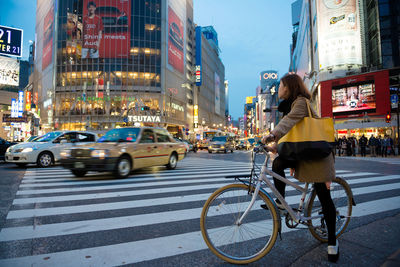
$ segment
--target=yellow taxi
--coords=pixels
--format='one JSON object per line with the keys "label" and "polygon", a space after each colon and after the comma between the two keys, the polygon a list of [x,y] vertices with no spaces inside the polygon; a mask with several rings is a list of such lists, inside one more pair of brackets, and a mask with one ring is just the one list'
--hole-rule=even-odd
{"label": "yellow taxi", "polygon": [[175,141],[168,131],[164,128],[144,127],[129,127],[112,129],[94,143],[77,146],[61,152],[61,163],[64,168],[70,169],[73,174],[78,177],[83,176],[89,171],[111,171],[118,178],[123,178],[128,176],[133,169],[137,169],[145,167],[165,165],[169,169],[175,169],[178,161],[183,159],[185,155],[185,145],[181,142]]}

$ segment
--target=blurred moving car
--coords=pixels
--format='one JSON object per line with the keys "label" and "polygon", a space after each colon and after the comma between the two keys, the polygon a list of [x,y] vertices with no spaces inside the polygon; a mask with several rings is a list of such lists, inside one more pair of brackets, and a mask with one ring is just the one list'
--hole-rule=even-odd
{"label": "blurred moving car", "polygon": [[128,176],[133,169],[137,169],[145,167],[165,165],[169,169],[175,169],[178,161],[184,158],[186,149],[184,143],[175,141],[168,131],[164,128],[142,127],[127,127],[113,129],[109,131],[95,143],[78,146],[62,151],[61,156],[62,156],[61,163],[64,168],[70,169],[73,174],[78,177],[84,176],[88,171],[113,172],[114,176],[118,178],[123,178]]}
{"label": "blurred moving car", "polygon": [[239,140],[236,144],[235,146],[236,150],[240,150],[247,149],[246,141],[244,140]]}
{"label": "blurred moving car", "polygon": [[226,136],[214,136],[211,140],[209,145],[208,147],[208,151],[209,153],[216,152],[222,152],[227,153],[228,150],[230,150],[232,154],[234,150],[233,138]]}
{"label": "blurred moving car", "polygon": [[247,141],[247,145],[246,143],[247,149],[247,150],[251,150],[250,149],[254,148],[254,147],[257,143],[255,138],[248,138]]}
{"label": "blurred moving car", "polygon": [[183,140],[183,142],[187,144],[189,149],[188,151],[192,151],[196,153],[197,151],[197,146],[189,141],[187,140]]}
{"label": "blurred moving car", "polygon": [[93,142],[97,140],[97,135],[89,132],[73,131],[53,131],[55,132],[50,132],[36,139],[32,142],[22,143],[14,145],[8,148],[6,152],[5,158],[7,162],[14,163],[21,167],[25,166],[28,164],[35,163],[40,167],[48,167],[60,160],[60,152],[64,149],[75,144]]}
{"label": "blurred moving car", "polygon": [[183,143],[185,147],[185,153],[188,153],[190,149],[189,145],[187,144],[189,143],[183,142],[185,141],[179,138],[174,137],[173,139],[178,142]]}
{"label": "blurred moving car", "polygon": [[34,135],[30,136],[25,142],[32,142],[40,136]]}
{"label": "blurred moving car", "polygon": [[2,138],[0,138],[0,160],[4,160],[5,158],[5,154],[7,149],[11,146],[17,144],[16,142],[10,142]]}

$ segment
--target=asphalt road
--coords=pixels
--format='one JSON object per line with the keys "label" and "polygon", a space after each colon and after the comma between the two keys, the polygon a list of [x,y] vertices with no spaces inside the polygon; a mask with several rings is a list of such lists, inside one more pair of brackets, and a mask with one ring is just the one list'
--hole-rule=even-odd
{"label": "asphalt road", "polygon": [[[20,169],[9,164],[0,163],[1,180],[0,205],[0,266],[121,266],[125,265],[144,266],[229,266],[208,250],[199,232],[199,219],[202,206],[210,194],[218,188],[233,181],[223,178],[224,175],[249,173],[251,155],[245,151],[223,154],[210,154],[203,150],[195,154],[191,152],[183,161],[179,162],[176,170],[167,170],[163,167],[149,168],[133,172],[129,178],[120,180],[114,179],[108,174],[92,174],[85,178],[75,178],[68,171],[57,166],[47,169],[41,169],[31,166],[26,169]],[[345,177],[351,186],[357,203],[349,227],[340,239],[341,251],[340,266],[379,266],[400,247],[400,169],[400,158],[336,158],[336,167],[339,174]],[[278,239],[272,251],[259,261],[249,265],[258,266],[329,266],[326,257],[326,245],[317,242],[306,229],[296,229],[282,234],[282,240]],[[296,195],[292,191],[287,196]]]}

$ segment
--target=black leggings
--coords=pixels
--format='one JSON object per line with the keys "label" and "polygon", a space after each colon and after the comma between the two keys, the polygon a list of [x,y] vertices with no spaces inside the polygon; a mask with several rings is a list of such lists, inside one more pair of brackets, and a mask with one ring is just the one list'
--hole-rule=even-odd
{"label": "black leggings", "polygon": [[[327,188],[325,183],[314,183],[315,190],[320,202],[322,207],[322,211],[327,225],[328,231],[328,245],[336,245],[336,234],[335,236],[336,228],[336,210],[333,202],[331,198],[330,192]],[[273,162],[272,167],[272,171],[284,177],[285,177],[284,169],[288,168],[295,168],[296,164],[296,161],[287,160],[278,156]],[[275,178],[273,178],[275,186],[280,194],[285,198],[285,190],[286,184],[283,182]]]}

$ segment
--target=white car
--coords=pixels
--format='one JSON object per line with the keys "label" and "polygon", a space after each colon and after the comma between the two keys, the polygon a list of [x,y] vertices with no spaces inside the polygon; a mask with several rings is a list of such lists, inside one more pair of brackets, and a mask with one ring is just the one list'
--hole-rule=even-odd
{"label": "white car", "polygon": [[79,144],[96,141],[98,137],[97,134],[88,132],[74,131],[53,131],[55,132],[50,132],[36,139],[32,142],[23,143],[14,145],[8,148],[5,155],[6,162],[14,163],[21,167],[23,167],[30,163],[36,164],[40,167],[48,167],[56,162],[60,161],[60,152],[65,149],[76,144]]}

